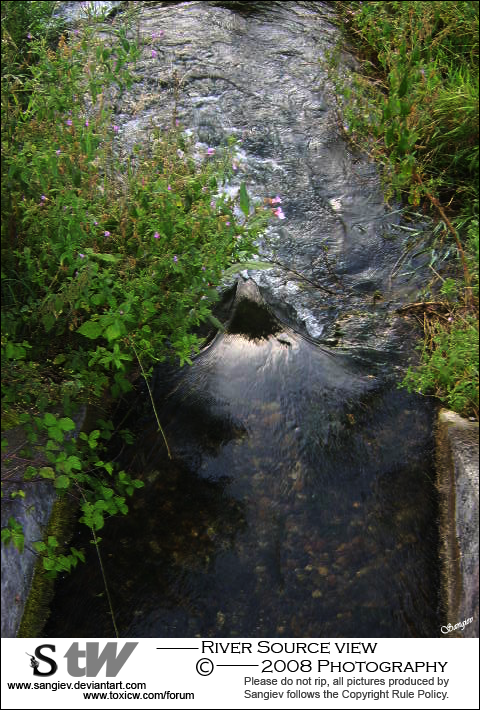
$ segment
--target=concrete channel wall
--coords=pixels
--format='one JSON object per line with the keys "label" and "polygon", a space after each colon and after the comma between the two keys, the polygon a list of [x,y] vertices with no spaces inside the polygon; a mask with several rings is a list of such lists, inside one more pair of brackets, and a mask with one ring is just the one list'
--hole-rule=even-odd
{"label": "concrete channel wall", "polygon": [[437,485],[440,497],[440,526],[442,569],[442,592],[445,621],[441,633],[448,637],[479,638],[479,632],[479,424],[462,418],[453,412],[443,409],[439,412],[437,428]]}

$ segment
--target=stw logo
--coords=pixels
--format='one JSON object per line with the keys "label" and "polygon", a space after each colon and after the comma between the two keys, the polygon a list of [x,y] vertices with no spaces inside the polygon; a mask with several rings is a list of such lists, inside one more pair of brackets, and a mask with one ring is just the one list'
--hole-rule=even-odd
{"label": "stw logo", "polygon": [[[117,642],[108,642],[101,653],[99,653],[99,642],[87,642],[85,651],[79,648],[79,643],[75,642],[70,647],[64,657],[67,659],[67,672],[74,677],[96,677],[102,668],[106,665],[106,677],[116,677],[138,644],[138,642],[126,642],[121,650],[117,654]],[[58,665],[52,657],[43,653],[43,649],[49,649],[55,653],[55,645],[44,644],[36,648],[34,657],[29,653],[31,666],[35,676],[50,676],[57,672]],[[40,660],[49,666],[48,670],[40,671]]]}

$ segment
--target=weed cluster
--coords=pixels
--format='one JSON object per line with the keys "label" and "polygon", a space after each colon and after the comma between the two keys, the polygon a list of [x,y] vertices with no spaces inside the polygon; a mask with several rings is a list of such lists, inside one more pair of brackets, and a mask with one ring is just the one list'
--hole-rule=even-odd
{"label": "weed cluster", "polygon": [[[102,40],[92,16],[78,30],[53,36],[52,2],[2,3],[2,341],[2,425],[22,424],[28,435],[29,449],[22,453],[33,462],[26,469],[26,479],[51,479],[58,492],[67,492],[78,501],[83,522],[91,528],[95,539],[107,516],[128,512],[127,499],[142,484],[104,458],[107,444],[115,430],[107,411],[90,432],[74,435],[74,414],[84,402],[102,406],[129,391],[136,376],[149,376],[152,366],[168,357],[187,364],[203,343],[194,331],[211,314],[224,269],[252,257],[257,236],[267,223],[267,210],[251,205],[244,183],[234,200],[221,188],[238,167],[234,159],[235,139],[224,146],[205,148],[201,158],[193,150],[193,139],[174,116],[170,126],[153,127],[148,146],[136,146],[129,157],[120,157],[121,130],[115,123],[107,100],[113,86],[118,93],[132,86],[135,60],[152,49],[134,40],[125,26]],[[73,548],[66,554],[59,552],[57,539],[51,537],[35,544],[49,573],[70,569],[84,555]],[[2,533],[2,540],[23,547],[23,532],[13,517]],[[7,458],[11,456],[6,435],[1,447]],[[122,431],[123,438],[131,442],[131,433]],[[42,457],[45,465],[32,465]]]}

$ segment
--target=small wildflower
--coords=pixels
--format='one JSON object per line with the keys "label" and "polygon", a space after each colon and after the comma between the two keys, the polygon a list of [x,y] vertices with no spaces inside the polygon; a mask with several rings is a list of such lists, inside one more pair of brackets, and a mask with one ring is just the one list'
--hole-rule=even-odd
{"label": "small wildflower", "polygon": [[274,210],[274,214],[280,219],[282,220],[285,219],[285,216],[280,206],[276,210]]}
{"label": "small wildflower", "polygon": [[209,147],[206,152],[207,152],[207,155],[213,155],[215,153],[215,149],[211,147]]}
{"label": "small wildflower", "polygon": [[238,169],[238,165],[237,162],[233,162],[232,165],[233,170],[236,171]]}
{"label": "small wildflower", "polygon": [[178,258],[177,255],[174,255],[173,260],[176,264],[178,262]]}
{"label": "small wildflower", "polygon": [[168,185],[167,188],[168,191],[172,191],[170,190],[172,189],[170,185]]}
{"label": "small wildflower", "polygon": [[79,253],[78,256],[81,258],[85,258],[85,255],[83,253]]}
{"label": "small wildflower", "polygon": [[158,232],[155,232],[154,235],[154,239],[159,239],[160,236]]}
{"label": "small wildflower", "polygon": [[277,195],[275,198],[271,199],[271,204],[281,204],[282,202],[281,197]]}
{"label": "small wildflower", "polygon": [[227,225],[225,226],[230,226],[230,222],[228,221],[227,220],[225,224]]}
{"label": "small wildflower", "polygon": [[114,125],[113,127],[113,131],[116,133],[118,133],[119,129],[118,125]]}
{"label": "small wildflower", "polygon": [[215,201],[212,200],[210,203],[210,206],[213,208],[215,208],[216,204]]}
{"label": "small wildflower", "polygon": [[179,119],[176,119],[175,121],[175,125],[178,126],[179,126],[180,122]]}
{"label": "small wildflower", "polygon": [[33,37],[31,33],[30,32],[27,34],[27,38],[29,39],[33,39]]}
{"label": "small wildflower", "polygon": [[70,119],[69,118],[66,122],[66,123],[68,126],[72,126],[72,120]]}
{"label": "small wildflower", "polygon": [[104,234],[105,237],[109,237],[110,236],[110,232],[109,231],[105,231]]}
{"label": "small wildflower", "polygon": [[41,201],[45,201],[47,199],[45,195],[41,195]]}
{"label": "small wildflower", "polygon": [[154,59],[157,55],[157,51],[153,49],[151,51],[151,55]]}
{"label": "small wildflower", "polygon": [[94,225],[97,226],[98,226],[98,222],[96,221],[94,221]]}
{"label": "small wildflower", "polygon": [[85,126],[88,127],[89,125],[89,123],[88,118],[85,122]]}
{"label": "small wildflower", "polygon": [[204,266],[202,266],[202,271],[206,271],[206,267]]}
{"label": "small wildflower", "polygon": [[124,313],[123,309],[122,311],[121,309],[119,312],[120,315],[123,315]]}
{"label": "small wildflower", "polygon": [[59,149],[58,149],[54,152],[56,152],[56,155],[60,155],[61,154],[61,150]]}

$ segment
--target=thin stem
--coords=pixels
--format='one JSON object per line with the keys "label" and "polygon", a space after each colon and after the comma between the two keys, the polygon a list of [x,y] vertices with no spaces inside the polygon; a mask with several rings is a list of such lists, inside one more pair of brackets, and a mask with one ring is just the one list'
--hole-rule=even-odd
{"label": "thin stem", "polygon": [[156,407],[148,380],[147,374],[146,374],[139,356],[135,347],[131,339],[128,340],[134,352],[142,372],[149,394],[156,420],[158,425],[158,429],[161,433],[163,437],[166,446],[167,452],[169,459],[172,459],[172,457],[168,442],[165,434],[160,422]]}
{"label": "thin stem", "polygon": [[[105,572],[99,548],[99,542],[93,527],[89,526],[92,532],[94,543],[96,549],[100,567],[109,608],[116,637],[119,638],[118,628],[117,627],[111,598],[108,586]],[[80,493],[84,501],[87,502],[86,498],[83,492],[79,486]]]}
{"label": "thin stem", "polygon": [[92,532],[95,546],[100,566],[105,589],[109,607],[115,632],[116,637],[119,638],[118,628],[117,627],[111,598],[108,586],[104,568],[99,548],[99,543],[94,529],[90,528]]}

